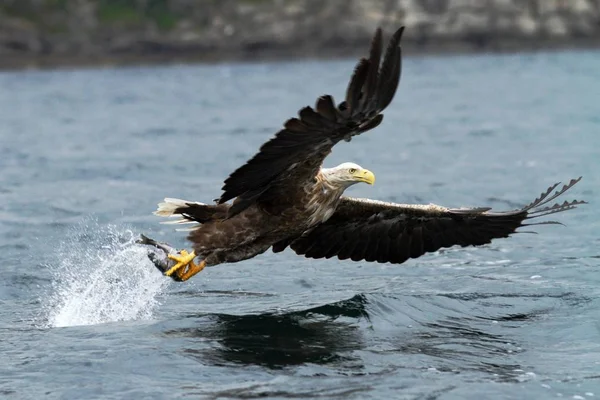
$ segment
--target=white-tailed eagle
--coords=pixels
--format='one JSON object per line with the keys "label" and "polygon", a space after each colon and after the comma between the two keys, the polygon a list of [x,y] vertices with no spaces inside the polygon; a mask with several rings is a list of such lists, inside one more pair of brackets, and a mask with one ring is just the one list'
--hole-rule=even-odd
{"label": "white-tailed eagle", "polygon": [[[397,204],[366,199],[344,197],[343,193],[349,186],[361,182],[373,184],[375,179],[373,172],[353,163],[345,163],[333,168],[322,168],[323,161],[337,143],[375,128],[383,121],[382,111],[390,104],[395,94],[401,74],[401,53],[400,42],[404,27],[391,36],[384,54],[381,29],[377,29],[371,44],[369,57],[359,61],[350,80],[344,101],[337,105],[330,95],[321,96],[314,107],[305,107],[299,111],[299,117],[288,120],[280,131],[260,148],[259,152],[225,180],[221,197],[212,205],[170,198],[159,204],[155,215],[180,218],[169,223],[195,223],[188,238],[193,244],[193,250],[168,255],[173,263],[157,267],[177,281],[185,281],[206,267],[249,259],[272,248],[275,253],[289,247],[298,254],[313,258],[336,258],[357,261],[400,263],[444,247],[488,244],[492,239],[507,237],[523,226],[556,223],[552,221],[532,223],[532,219],[575,208],[585,202],[575,201],[551,204],[556,199],[580,180],[576,178],[554,192],[559,184],[554,185],[527,206],[513,211],[495,212],[486,207],[481,208],[455,209],[434,205]],[[193,261],[197,257],[201,259],[198,264]]]}

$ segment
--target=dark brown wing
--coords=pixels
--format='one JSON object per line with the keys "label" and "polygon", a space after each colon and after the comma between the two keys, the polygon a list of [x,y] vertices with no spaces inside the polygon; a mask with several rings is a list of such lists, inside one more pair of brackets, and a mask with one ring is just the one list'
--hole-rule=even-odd
{"label": "dark brown wing", "polygon": [[372,41],[369,59],[361,59],[356,67],[347,89],[346,100],[336,107],[333,98],[328,95],[322,96],[317,100],[315,108],[305,107],[299,111],[299,118],[292,118],[286,122],[283,129],[261,147],[259,152],[245,164],[232,173],[225,181],[223,188],[224,192],[217,202],[221,204],[237,197],[235,204],[230,210],[231,215],[241,211],[274,186],[283,181],[301,185],[308,179],[312,180],[318,171],[324,158],[330,153],[332,147],[342,139],[349,140],[353,136],[376,127],[383,119],[381,112],[389,105],[397,89],[401,70],[401,52],[399,44],[404,27],[401,27],[391,38],[383,61],[380,66],[382,43],[381,30],[378,28]]}
{"label": "dark brown wing", "polygon": [[[290,246],[297,254],[312,258],[330,258],[336,256],[340,259],[344,259],[399,263],[445,247],[489,244],[492,239],[507,237],[515,232],[518,227],[542,224],[555,224],[559,222],[551,221],[535,223],[523,223],[531,219],[571,209],[586,202],[576,200],[548,206],[549,203],[579,182],[580,178],[572,180],[560,190],[553,192],[559,184],[553,185],[537,199],[522,209],[504,212],[492,212],[489,208],[451,209],[434,205],[406,205],[382,202],[365,199],[343,198],[337,210],[329,220],[292,242]],[[276,246],[275,250],[281,251],[283,246]]]}

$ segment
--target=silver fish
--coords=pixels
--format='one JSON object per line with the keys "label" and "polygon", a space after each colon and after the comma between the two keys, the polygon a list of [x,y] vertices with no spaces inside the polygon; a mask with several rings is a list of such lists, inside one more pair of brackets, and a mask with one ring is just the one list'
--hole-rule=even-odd
{"label": "silver fish", "polygon": [[[135,242],[139,244],[151,246],[148,250],[148,257],[150,260],[160,272],[164,274],[168,270],[176,264],[176,261],[172,260],[167,257],[168,254],[179,254],[179,251],[175,248],[166,243],[156,241],[142,234],[141,234],[139,239]],[[174,273],[171,278],[175,280],[179,280]]]}

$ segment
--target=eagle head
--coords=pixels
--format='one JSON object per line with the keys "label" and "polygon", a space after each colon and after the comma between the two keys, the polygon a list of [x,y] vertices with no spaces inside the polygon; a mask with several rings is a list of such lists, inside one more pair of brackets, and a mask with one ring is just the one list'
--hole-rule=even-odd
{"label": "eagle head", "polygon": [[354,184],[361,182],[367,183],[372,185],[375,181],[375,175],[370,171],[354,163],[346,162],[332,168],[323,168],[321,172],[328,183],[332,185],[344,188],[344,189]]}

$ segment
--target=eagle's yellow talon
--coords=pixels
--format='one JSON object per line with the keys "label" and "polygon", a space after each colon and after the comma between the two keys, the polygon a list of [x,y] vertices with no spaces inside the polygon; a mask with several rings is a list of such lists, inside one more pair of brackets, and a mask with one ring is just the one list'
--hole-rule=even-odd
{"label": "eagle's yellow talon", "polygon": [[203,260],[200,264],[196,264],[192,262],[189,264],[189,268],[185,271],[181,269],[176,272],[176,276],[182,281],[186,281],[187,280],[204,269],[206,265],[206,261]]}
{"label": "eagle's yellow talon", "polygon": [[175,265],[166,271],[163,275],[170,276],[177,271],[188,266],[188,265],[193,264],[193,261],[196,256],[195,252],[193,250],[190,254],[185,250],[181,250],[179,255],[171,254],[168,255],[168,258],[177,262]]}

